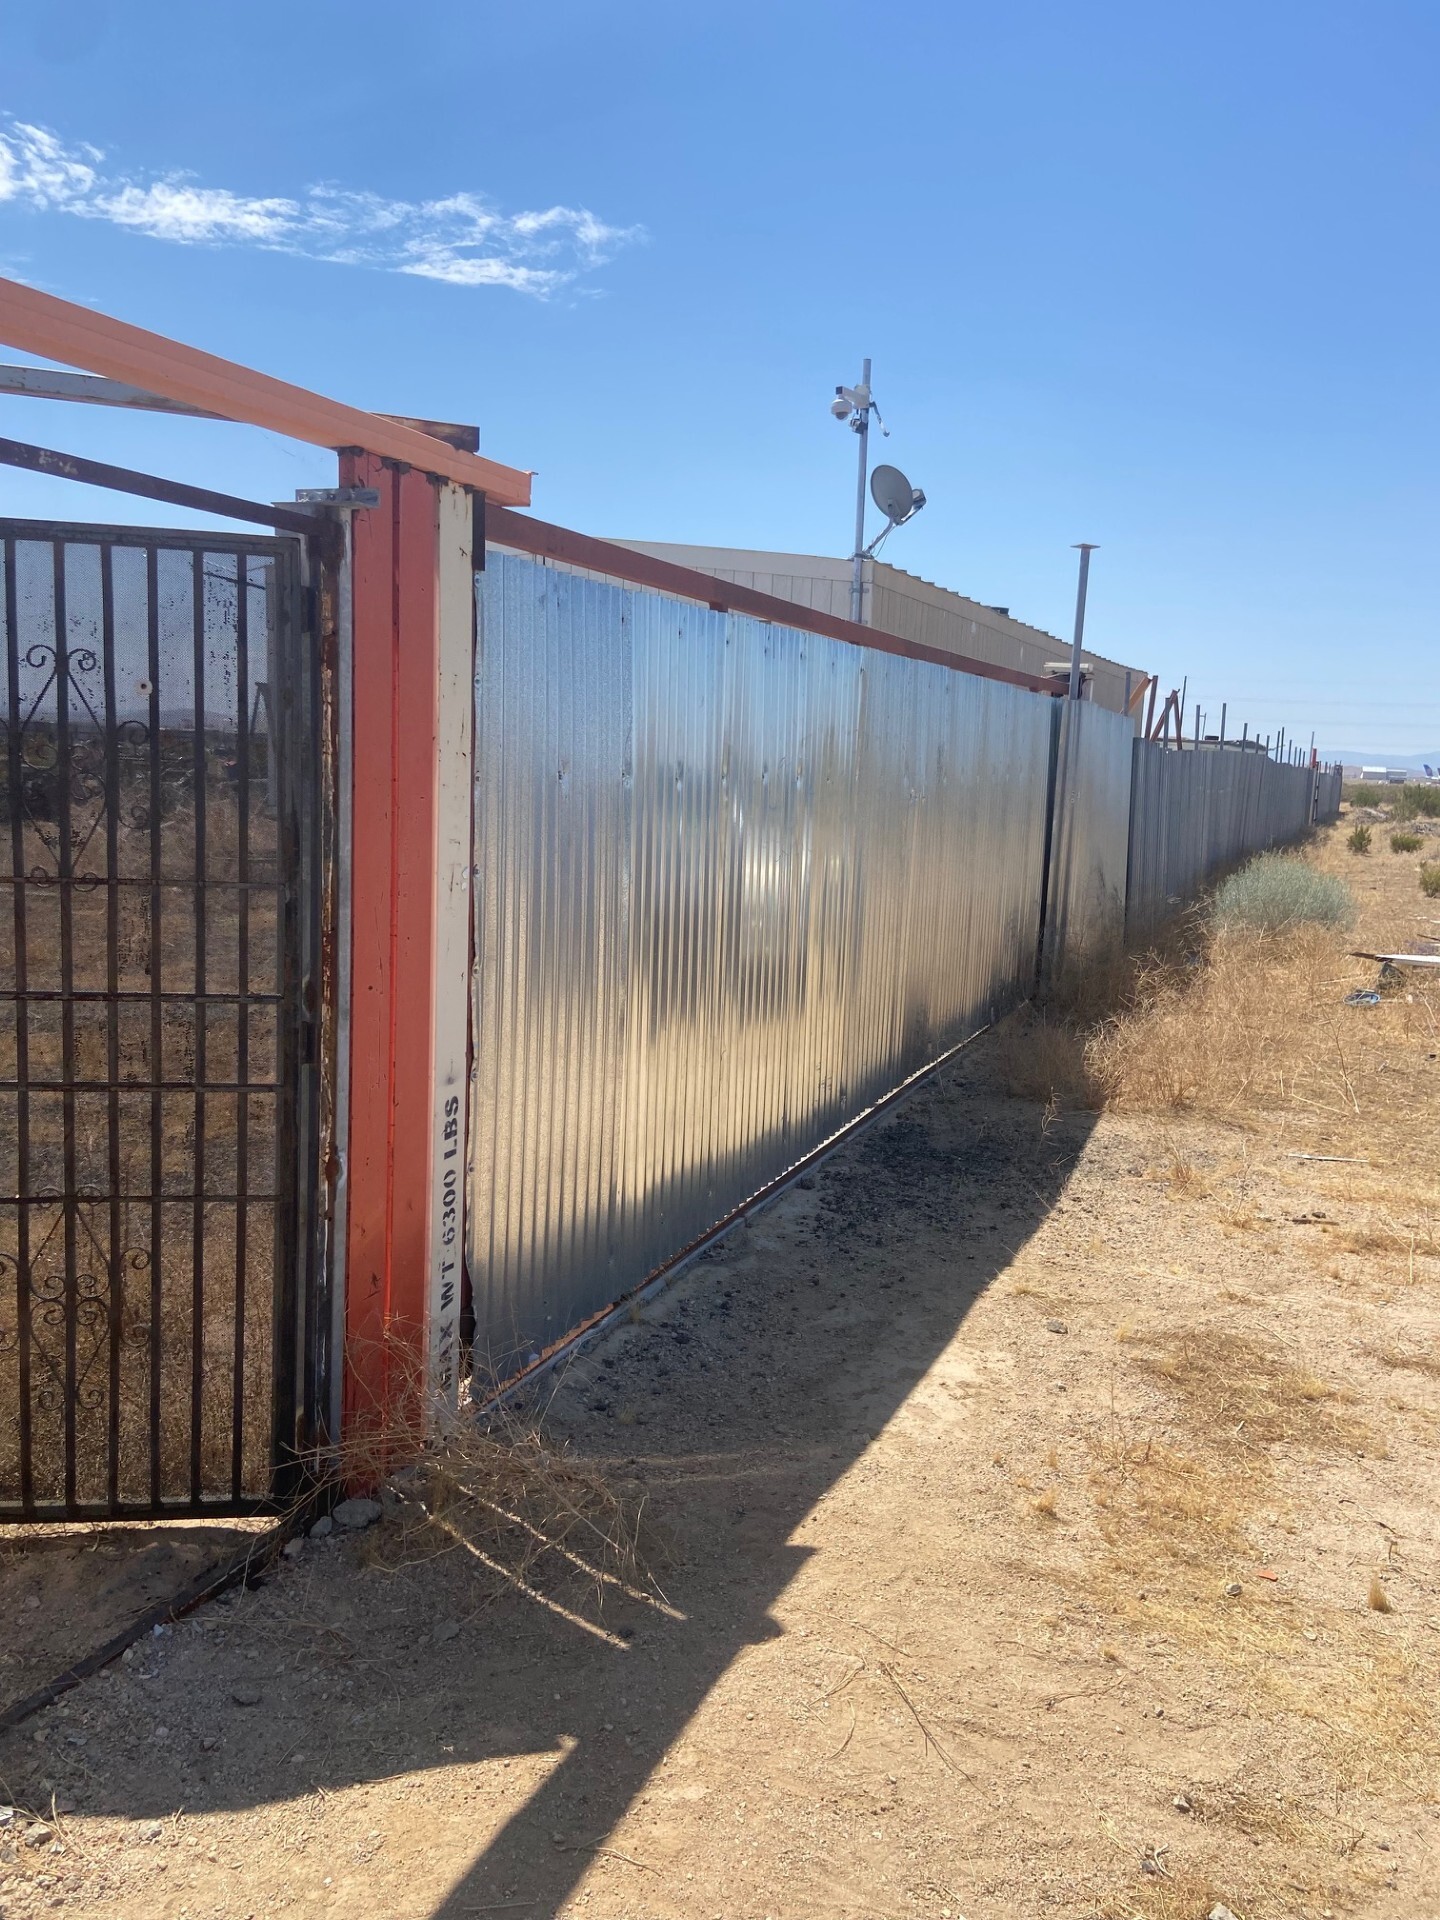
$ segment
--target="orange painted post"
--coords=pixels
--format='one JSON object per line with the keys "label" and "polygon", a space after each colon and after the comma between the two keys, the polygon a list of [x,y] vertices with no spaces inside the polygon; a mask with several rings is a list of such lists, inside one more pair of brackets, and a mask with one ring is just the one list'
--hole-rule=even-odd
{"label": "orange painted post", "polygon": [[352,522],[351,658],[353,771],[350,842],[350,1008],[343,1429],[357,1480],[420,1436],[458,1397],[458,1339],[464,1235],[465,1114],[468,1073],[471,821],[471,725],[474,661],[473,505],[468,491],[440,477],[355,451],[342,456],[341,484],[378,490],[379,506],[355,511]]}
{"label": "orange painted post", "polygon": [[345,1387],[346,1441],[421,1424],[416,1396],[423,1365],[430,1177],[429,1136],[435,887],[435,771],[438,537],[436,485],[426,475],[365,454],[342,456],[341,484],[378,488],[379,507],[355,514],[353,529],[353,801],[351,841],[352,918]]}

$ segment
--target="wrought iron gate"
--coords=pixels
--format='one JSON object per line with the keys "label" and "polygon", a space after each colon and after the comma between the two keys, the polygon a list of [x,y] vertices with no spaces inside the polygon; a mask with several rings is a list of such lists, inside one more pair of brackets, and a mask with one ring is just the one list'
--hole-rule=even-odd
{"label": "wrought iron gate", "polygon": [[307,1005],[316,934],[316,691],[303,617],[297,540],[0,521],[0,613],[6,656],[0,675],[0,1516],[38,1518],[247,1508],[275,1498],[294,1463],[314,1188]]}

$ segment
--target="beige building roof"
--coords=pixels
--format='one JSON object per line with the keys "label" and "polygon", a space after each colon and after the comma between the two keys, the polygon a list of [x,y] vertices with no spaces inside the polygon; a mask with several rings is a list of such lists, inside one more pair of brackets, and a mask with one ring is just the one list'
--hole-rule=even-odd
{"label": "beige building roof", "polygon": [[[987,606],[879,560],[864,562],[864,623],[883,631],[939,649],[1040,675],[1056,661],[1069,661],[1069,642],[1012,617],[1006,609]],[[850,616],[851,561],[831,557],[620,538],[617,544],[843,618]],[[1085,650],[1082,655],[1096,703],[1114,711],[1124,711],[1127,676],[1133,693],[1144,678],[1144,671]]]}

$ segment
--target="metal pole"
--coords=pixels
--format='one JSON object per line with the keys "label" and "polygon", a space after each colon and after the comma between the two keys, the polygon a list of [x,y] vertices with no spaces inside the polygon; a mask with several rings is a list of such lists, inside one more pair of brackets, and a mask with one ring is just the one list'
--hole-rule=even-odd
{"label": "metal pole", "polygon": [[1080,698],[1080,666],[1086,607],[1090,553],[1096,549],[1096,543],[1074,543],[1080,555],[1076,608],[1068,693],[1070,700]]}
{"label": "metal pole", "polygon": [[1198,701],[1195,710],[1195,747],[1197,751],[1200,743],[1201,725],[1201,710]]}
{"label": "metal pole", "polygon": [[1183,738],[1184,715],[1188,690],[1188,676],[1183,676],[1176,716],[1177,749],[1182,750],[1184,745]]}
{"label": "metal pole", "polygon": [[856,515],[851,594],[851,620],[857,624],[863,623],[863,591],[865,502],[868,471],[868,427],[870,404],[871,361],[867,357],[863,362],[861,389],[866,403],[858,410],[859,425],[855,428],[859,444]]}
{"label": "metal pole", "polygon": [[1219,747],[1223,751],[1225,744],[1228,703],[1222,702],[1219,736]]}

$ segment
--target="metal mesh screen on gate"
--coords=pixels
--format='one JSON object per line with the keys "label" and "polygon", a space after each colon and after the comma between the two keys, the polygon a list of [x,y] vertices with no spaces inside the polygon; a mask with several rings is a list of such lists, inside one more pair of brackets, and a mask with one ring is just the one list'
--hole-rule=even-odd
{"label": "metal mesh screen on gate", "polygon": [[153,1511],[264,1498],[271,1486],[283,1384],[295,1282],[297,837],[290,798],[296,740],[285,676],[296,590],[291,542],[0,522],[0,612],[6,653],[0,672],[0,1457],[0,1513]]}

